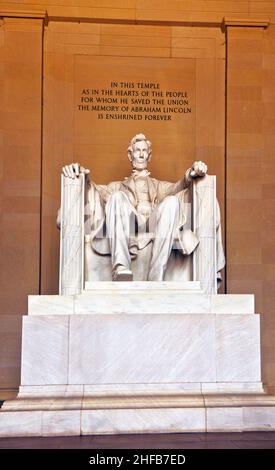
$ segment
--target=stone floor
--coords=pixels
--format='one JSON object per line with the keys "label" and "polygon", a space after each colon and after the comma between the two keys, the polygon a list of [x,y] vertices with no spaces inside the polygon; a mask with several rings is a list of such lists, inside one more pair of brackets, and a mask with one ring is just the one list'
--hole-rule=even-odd
{"label": "stone floor", "polygon": [[244,432],[242,433],[194,433],[172,434],[144,434],[136,435],[132,434],[122,435],[104,435],[76,437],[41,437],[4,438],[0,438],[0,449],[275,449],[275,432]]}

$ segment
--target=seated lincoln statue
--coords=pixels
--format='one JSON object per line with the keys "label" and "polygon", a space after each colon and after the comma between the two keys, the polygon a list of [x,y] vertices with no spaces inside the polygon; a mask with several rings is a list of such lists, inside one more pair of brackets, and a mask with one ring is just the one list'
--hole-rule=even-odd
{"label": "seated lincoln statue", "polygon": [[[188,257],[197,247],[199,240],[187,224],[188,191],[193,179],[205,177],[207,170],[206,164],[200,161],[194,163],[191,168],[187,170],[183,178],[175,183],[157,180],[151,177],[147,167],[152,155],[152,149],[151,142],[142,134],[138,134],[131,140],[128,150],[128,157],[132,166],[132,173],[122,181],[112,182],[106,185],[97,184],[90,179],[90,170],[81,167],[79,163],[74,163],[63,167],[62,172],[65,178],[78,178],[81,173],[86,174],[86,214],[85,231],[89,236],[89,248],[92,252],[106,261],[106,255],[111,260],[110,266],[113,281],[133,281],[133,262],[138,258],[143,259],[146,251],[147,270],[134,277],[136,280],[164,281],[170,255],[175,249],[179,251],[183,257]],[[217,240],[221,242],[218,248],[217,272],[225,266],[220,234],[220,218],[217,216]]]}

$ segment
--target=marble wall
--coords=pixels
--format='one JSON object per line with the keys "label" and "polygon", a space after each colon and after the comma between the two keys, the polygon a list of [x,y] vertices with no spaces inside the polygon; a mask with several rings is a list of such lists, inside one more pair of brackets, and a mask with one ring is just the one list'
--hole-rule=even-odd
{"label": "marble wall", "polygon": [[0,234],[1,267],[0,271],[1,283],[0,372],[0,388],[7,391],[19,385],[21,338],[21,315],[27,311],[27,294],[39,292],[40,246],[40,201],[41,179],[41,98],[42,54],[42,19],[6,18],[0,21],[0,163],[0,178],[1,230]]}
{"label": "marble wall", "polygon": [[274,344],[275,326],[275,296],[274,292],[275,272],[274,246],[275,242],[275,179],[274,174],[275,162],[274,158],[275,100],[275,26],[271,24],[267,29],[260,27],[228,27],[227,112],[227,148],[226,163],[227,169],[226,206],[227,242],[227,291],[233,293],[255,293],[256,311],[262,314],[262,338],[263,378],[265,383],[275,383],[275,348]]}

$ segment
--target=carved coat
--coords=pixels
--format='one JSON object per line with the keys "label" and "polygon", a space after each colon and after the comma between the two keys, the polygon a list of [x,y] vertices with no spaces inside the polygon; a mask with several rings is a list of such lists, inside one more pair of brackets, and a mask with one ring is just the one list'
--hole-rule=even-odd
{"label": "carved coat", "polygon": [[[87,193],[87,208],[86,213],[85,232],[91,235],[91,246],[98,254],[105,255],[110,254],[110,247],[105,225],[105,206],[111,194],[116,191],[121,191],[126,194],[135,212],[138,202],[134,177],[131,175],[123,181],[112,182],[107,185],[100,185],[90,182]],[[178,197],[180,204],[180,217],[176,240],[174,240],[179,242],[178,247],[183,254],[189,254],[193,252],[199,242],[199,240],[191,230],[184,228],[186,221],[186,206],[188,197],[187,190],[190,184],[186,176],[181,180],[175,183],[157,180],[148,176],[147,179],[148,183],[149,197],[152,207],[152,211],[166,196],[173,195]],[[132,258],[136,256],[138,250],[142,249],[149,244],[154,235],[150,236],[142,237],[138,236],[130,240],[130,245],[129,247]]]}

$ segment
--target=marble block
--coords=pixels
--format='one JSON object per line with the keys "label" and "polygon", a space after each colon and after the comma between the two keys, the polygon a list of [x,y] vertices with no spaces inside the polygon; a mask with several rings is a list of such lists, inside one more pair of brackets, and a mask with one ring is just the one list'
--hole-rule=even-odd
{"label": "marble block", "polygon": [[201,383],[201,390],[202,394],[217,393],[223,394],[224,393],[241,393],[245,394],[255,393],[259,393],[259,394],[263,392],[263,385],[261,381],[259,375],[259,380],[256,382],[227,382]]}
{"label": "marble block", "polygon": [[82,398],[84,394],[84,385],[69,385],[21,385],[19,388],[19,395],[21,399],[29,399],[34,397],[37,398],[44,398],[51,397],[55,398],[60,397],[65,398],[69,397],[72,398],[78,397]]}
{"label": "marble block", "polygon": [[[248,384],[249,389],[256,391],[255,385],[261,383],[260,366],[260,358],[259,315],[243,314],[228,315],[210,314],[138,314],[81,315],[35,316],[24,317],[23,326],[23,337],[21,391],[43,395],[43,387],[39,392],[37,386],[52,387],[68,387],[67,392],[53,388],[51,393],[81,395],[82,389],[72,390],[72,386],[109,386],[147,384],[157,384],[159,392],[170,384],[174,384],[174,391],[181,391],[185,384],[190,384],[194,391],[212,384],[212,391],[223,390],[233,391],[236,383],[236,390]],[[50,392],[45,387],[47,397]]]}
{"label": "marble block", "polygon": [[239,314],[243,313],[248,314],[253,314],[255,311],[255,305],[254,295],[250,294],[220,294],[216,295],[211,295],[211,313],[222,314],[235,314],[235,313]]}
{"label": "marble block", "polygon": [[264,406],[265,401],[264,396],[258,398],[258,407],[255,402],[253,407],[251,404],[235,407],[226,407],[228,406],[208,408],[206,409],[207,423],[206,430],[209,432],[228,432],[251,431],[266,431],[275,429],[275,410],[274,401],[267,406]]}
{"label": "marble block", "polygon": [[19,411],[7,412],[0,410],[0,437],[19,436],[25,437],[32,436],[41,436],[42,424],[42,411],[33,412],[33,410],[29,411]]}
{"label": "marble block", "polygon": [[168,396],[177,395],[196,395],[201,394],[202,390],[201,383],[197,382],[175,383],[149,383],[103,384],[84,385],[84,398],[98,396],[112,396],[116,395],[123,396],[133,396],[137,397],[142,396],[150,396],[154,395],[163,396],[170,395]]}
{"label": "marble block", "polygon": [[203,293],[200,281],[138,281],[124,282],[121,284],[120,282],[98,281],[86,281],[85,284],[85,288],[84,292],[95,291],[107,291],[105,290],[116,292],[121,291],[129,293],[129,291],[138,291],[149,292],[153,290],[160,293],[165,291],[166,293],[174,291],[185,293]]}
{"label": "marble block", "polygon": [[260,344],[260,316],[255,314],[253,315],[216,315],[216,352],[217,382],[256,382],[261,380],[261,367]]}
{"label": "marble block", "polygon": [[140,315],[127,315],[82,315],[72,316],[70,320],[70,346],[69,383],[79,384],[126,383],[156,383],[216,381],[215,352],[215,320],[214,315]]}
{"label": "marble block", "polygon": [[206,313],[210,312],[211,304],[211,300],[210,295],[202,294],[191,294],[178,291],[163,291],[161,295],[153,290],[149,291],[111,291],[106,291],[102,292],[92,291],[88,291],[80,295],[75,296],[74,312],[77,314],[96,314],[99,312],[103,314],[161,314]]}
{"label": "marble block", "polygon": [[28,295],[28,315],[69,315],[74,313],[74,300],[73,296],[59,295],[42,295],[44,296],[36,295]]}
{"label": "marble block", "polygon": [[69,324],[69,317],[64,315],[62,316],[39,316],[35,317],[29,316],[23,317],[22,346],[21,369],[21,385],[30,385],[67,384],[69,352],[68,348]]}
{"label": "marble block", "polygon": [[186,409],[170,408],[162,409],[103,410],[82,411],[82,434],[105,434],[134,433],[139,433],[188,432],[201,432],[205,431],[205,412],[204,408],[192,408]]}
{"label": "marble block", "polygon": [[65,296],[29,296],[29,315],[60,315],[85,314],[191,314],[211,313],[216,314],[254,314],[254,296],[241,294],[221,295],[203,293],[200,283],[195,281],[185,282],[148,282],[136,281],[134,282],[86,282],[86,288],[81,295]]}
{"label": "marble block", "polygon": [[254,406],[248,407],[243,409],[243,413],[244,429],[251,431],[260,431],[275,430],[275,407],[265,406],[258,407]]}
{"label": "marble block", "polygon": [[207,429],[206,427],[207,432],[240,432],[243,428],[243,411],[242,407],[218,407],[214,408],[207,408],[206,415]]}
{"label": "marble block", "polygon": [[80,425],[81,409],[71,410],[65,412],[61,410],[62,411],[44,411],[42,415],[42,436],[49,436],[53,435],[53,431],[56,436],[61,435],[59,436],[80,435]]}

